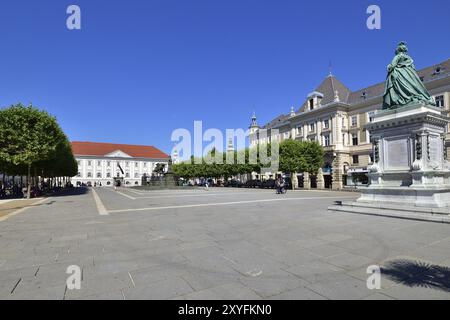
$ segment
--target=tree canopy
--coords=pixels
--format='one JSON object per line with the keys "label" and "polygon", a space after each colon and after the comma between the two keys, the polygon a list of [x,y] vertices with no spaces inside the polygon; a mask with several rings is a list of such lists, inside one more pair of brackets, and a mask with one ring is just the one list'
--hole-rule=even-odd
{"label": "tree canopy", "polygon": [[[232,159],[234,155],[234,162],[230,164],[226,162],[227,154],[225,153],[221,154],[223,161],[222,163],[211,162],[211,159],[220,159],[214,149],[202,159],[196,161],[192,160],[174,165],[173,169],[175,174],[183,178],[187,179],[203,177],[220,178],[222,177],[226,179],[239,174],[249,174],[255,172],[260,173],[263,167],[271,167],[266,163],[271,157],[271,144],[259,146],[258,147],[254,161],[250,161],[250,149],[233,152]],[[317,142],[303,141],[298,141],[289,139],[282,142],[279,147],[279,170],[286,173],[303,172],[314,174],[323,166],[324,153],[322,148]],[[267,152],[267,157],[262,157],[260,152],[263,147]]]}
{"label": "tree canopy", "polygon": [[76,175],[78,167],[72,152],[69,140],[64,133],[57,122],[56,118],[32,106],[24,106],[20,104],[0,110],[0,172],[12,175],[28,175],[28,185],[30,185],[30,179],[31,171],[36,172],[38,176],[45,177],[53,177],[72,176]]}
{"label": "tree canopy", "polygon": [[324,161],[324,152],[322,147],[317,142],[292,140],[291,139],[283,141],[280,145],[280,170],[286,173],[303,172],[307,172],[311,174],[316,174],[323,165]]}

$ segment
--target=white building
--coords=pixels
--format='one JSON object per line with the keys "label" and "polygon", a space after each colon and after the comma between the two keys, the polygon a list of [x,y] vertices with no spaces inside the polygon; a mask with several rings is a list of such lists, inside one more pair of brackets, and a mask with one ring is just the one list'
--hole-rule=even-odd
{"label": "white building", "polygon": [[115,180],[120,180],[122,185],[128,187],[141,185],[142,175],[151,176],[155,167],[159,163],[163,163],[167,167],[169,159],[168,155],[153,146],[146,146],[88,142],[72,142],[72,149],[75,157],[78,163],[78,175],[72,178],[72,182],[75,186],[83,184],[87,185],[108,186],[113,186]]}

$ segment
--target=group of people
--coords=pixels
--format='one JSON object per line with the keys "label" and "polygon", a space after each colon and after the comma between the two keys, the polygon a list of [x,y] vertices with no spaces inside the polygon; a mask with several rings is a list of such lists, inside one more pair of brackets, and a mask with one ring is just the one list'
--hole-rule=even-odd
{"label": "group of people", "polygon": [[[5,182],[0,182],[0,199],[11,199],[26,198],[28,195],[28,189],[26,183]],[[39,197],[50,192],[58,190],[64,188],[69,188],[74,186],[69,182],[64,185],[61,184],[57,185],[51,185],[45,181],[41,181],[40,183],[31,186],[30,190],[30,194],[31,198]]]}

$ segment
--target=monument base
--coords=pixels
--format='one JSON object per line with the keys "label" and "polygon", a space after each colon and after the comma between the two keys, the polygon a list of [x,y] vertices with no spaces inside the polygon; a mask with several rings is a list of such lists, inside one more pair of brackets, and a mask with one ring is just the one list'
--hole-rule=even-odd
{"label": "monument base", "polygon": [[372,188],[365,190],[361,190],[362,194],[360,198],[356,201],[362,203],[381,203],[405,205],[406,204],[416,207],[443,208],[447,207],[450,215],[450,188],[436,186],[432,188],[408,187],[400,187],[394,188],[388,187]]}
{"label": "monument base", "polygon": [[404,219],[422,221],[450,224],[450,216],[448,208],[438,208],[424,207],[410,206],[404,203],[402,204],[392,204],[381,202],[357,202],[342,202],[329,207],[328,210],[336,212],[360,214]]}
{"label": "monument base", "polygon": [[374,162],[369,168],[369,175],[370,183],[368,187],[361,190],[362,195],[356,202],[330,207],[330,210],[360,213],[371,212],[378,215],[396,216],[403,217],[408,216],[405,212],[417,215],[418,211],[422,217],[436,212],[449,218],[450,210],[450,166],[445,157],[445,132],[450,119],[442,115],[442,109],[420,103],[418,103],[391,110],[385,110],[375,114],[373,122],[366,125],[366,129],[370,132],[373,143]]}

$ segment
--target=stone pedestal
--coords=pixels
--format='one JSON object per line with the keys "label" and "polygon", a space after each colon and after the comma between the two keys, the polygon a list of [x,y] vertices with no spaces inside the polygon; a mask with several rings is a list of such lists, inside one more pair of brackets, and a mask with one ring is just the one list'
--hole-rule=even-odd
{"label": "stone pedestal", "polygon": [[321,190],[325,189],[325,184],[323,172],[323,171],[321,167],[318,171],[317,176],[317,189]]}
{"label": "stone pedestal", "polygon": [[339,153],[337,153],[333,161],[332,168],[332,189],[335,190],[339,190],[343,189],[343,174],[344,174],[343,170],[342,155]]}
{"label": "stone pedestal", "polygon": [[302,187],[306,190],[310,190],[311,188],[311,184],[310,177],[308,172],[304,172],[303,174],[304,182],[304,187]]}
{"label": "stone pedestal", "polygon": [[423,104],[416,104],[393,110],[382,111],[374,116],[374,121],[366,125],[367,130],[371,133],[374,151],[374,164],[369,167],[370,186],[362,191],[362,195],[358,202],[367,203],[379,202],[420,207],[450,207],[450,164],[446,161],[444,156],[445,144],[444,136],[449,119],[441,114],[441,109]]}
{"label": "stone pedestal", "polygon": [[293,189],[298,189],[298,179],[296,171],[294,174],[293,172],[291,179],[293,187]]}

